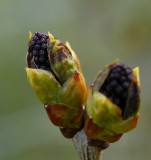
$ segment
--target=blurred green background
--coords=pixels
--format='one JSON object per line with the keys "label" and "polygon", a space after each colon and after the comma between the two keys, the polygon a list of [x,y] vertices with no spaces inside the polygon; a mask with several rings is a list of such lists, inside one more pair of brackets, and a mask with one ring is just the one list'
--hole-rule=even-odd
{"label": "blurred green background", "polygon": [[0,0],[0,103],[0,160],[74,160],[78,160],[78,156],[72,143],[71,140],[65,139],[61,134],[58,129],[51,124],[42,105],[33,92],[27,80],[25,70],[25,58],[28,42],[28,34],[29,30],[33,32],[40,31],[45,32],[49,31],[64,42],[68,40],[79,57],[81,61],[88,86],[92,83],[98,71],[104,67],[108,63],[110,63],[117,58],[133,67],[140,66],[140,71],[142,86],[142,97],[139,123],[136,129],[129,133],[125,134],[119,142],[112,144],[110,148],[104,152],[103,156],[104,160],[115,160],[119,159],[126,160],[150,160],[151,154],[151,124],[151,97],[150,93],[151,87],[151,18],[151,1],[147,0],[95,0],[91,1],[87,0],[25,0]]}

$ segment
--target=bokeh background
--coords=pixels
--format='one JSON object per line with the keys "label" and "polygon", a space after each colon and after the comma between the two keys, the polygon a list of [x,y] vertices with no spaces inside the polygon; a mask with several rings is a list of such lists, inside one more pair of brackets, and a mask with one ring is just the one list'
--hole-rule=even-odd
{"label": "bokeh background", "polygon": [[104,152],[103,156],[104,160],[115,160],[119,159],[126,160],[150,160],[151,154],[151,105],[151,96],[150,92],[151,88],[151,11],[151,0],[93,0],[94,1],[85,0],[0,0],[0,160],[73,160],[77,160],[78,156],[71,141],[63,137],[59,131],[59,129],[51,124],[42,105],[33,92],[27,80],[25,70],[25,58],[28,42],[28,34],[29,30],[33,32],[40,31],[45,32],[49,31],[64,42],[68,40],[79,57],[81,61],[88,86],[92,83],[98,71],[104,67],[108,63],[110,63],[117,58],[133,67],[140,66],[140,73],[142,85],[142,97],[139,123],[136,129],[129,133],[125,134],[119,142],[112,144],[110,148]]}

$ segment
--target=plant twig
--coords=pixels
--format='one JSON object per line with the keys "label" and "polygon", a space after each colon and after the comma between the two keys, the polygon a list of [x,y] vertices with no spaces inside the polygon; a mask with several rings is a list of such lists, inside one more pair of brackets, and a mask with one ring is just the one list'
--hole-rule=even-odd
{"label": "plant twig", "polygon": [[108,143],[104,142],[102,142],[102,149],[101,146],[99,147],[90,146],[87,138],[85,134],[84,129],[80,130],[82,131],[77,132],[77,134],[72,138],[74,139],[72,139],[78,153],[80,158],[80,160],[100,160],[101,158],[102,150],[108,147]]}

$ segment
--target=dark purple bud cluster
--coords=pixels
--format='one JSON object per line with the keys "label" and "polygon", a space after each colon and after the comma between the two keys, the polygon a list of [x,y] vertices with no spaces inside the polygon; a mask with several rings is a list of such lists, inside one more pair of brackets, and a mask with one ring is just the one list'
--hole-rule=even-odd
{"label": "dark purple bud cluster", "polygon": [[36,32],[33,37],[29,44],[29,55],[32,60],[33,60],[36,65],[38,69],[50,70],[50,65],[48,57],[47,46],[47,45],[49,39],[48,35],[45,34],[40,32]]}
{"label": "dark purple bud cluster", "polygon": [[126,103],[128,96],[128,92],[130,84],[132,79],[133,73],[132,69],[128,66],[124,64],[120,63],[118,63],[111,69],[107,78],[102,86],[99,91],[108,97],[112,102],[116,104],[124,111],[126,104]]}

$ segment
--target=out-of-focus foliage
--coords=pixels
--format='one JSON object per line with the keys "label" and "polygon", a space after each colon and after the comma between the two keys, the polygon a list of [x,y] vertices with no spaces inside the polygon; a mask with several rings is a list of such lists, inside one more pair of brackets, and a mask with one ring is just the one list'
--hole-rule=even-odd
{"label": "out-of-focus foliage", "polygon": [[141,160],[145,158],[145,160],[150,160],[151,152],[150,153],[151,143],[150,137],[151,133],[150,121],[151,123],[151,109],[150,105],[151,101],[150,96],[151,84],[150,86],[151,78],[150,74],[151,64],[151,1],[147,0],[125,0],[95,0],[91,1],[83,0],[46,0],[42,1],[38,0],[27,1],[21,0],[0,0],[0,74],[0,99],[1,103],[0,108],[0,159],[5,160],[42,160],[40,159],[49,160],[59,159],[63,160],[78,159],[76,152],[70,140],[63,138],[58,129],[51,124],[46,114],[42,104],[37,99],[27,81],[25,70],[25,57],[27,49],[28,37],[28,31],[31,30],[32,32],[39,31],[46,32],[49,30],[60,39],[64,41],[68,40],[76,52],[82,63],[83,69],[88,85],[93,81],[97,73],[106,63],[110,63],[117,58],[133,67],[140,66],[140,73],[142,85],[142,96],[140,116],[138,127],[133,131],[124,135],[120,141],[112,145],[108,150],[104,151],[104,159]]}

